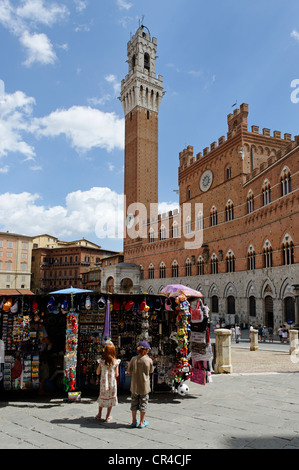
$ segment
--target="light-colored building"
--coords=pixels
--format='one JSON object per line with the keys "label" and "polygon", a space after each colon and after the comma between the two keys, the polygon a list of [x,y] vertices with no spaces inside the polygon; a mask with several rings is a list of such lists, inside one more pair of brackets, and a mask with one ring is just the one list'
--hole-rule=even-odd
{"label": "light-colored building", "polygon": [[23,235],[6,232],[0,232],[0,289],[30,289],[31,281],[31,264],[32,254],[33,238]]}

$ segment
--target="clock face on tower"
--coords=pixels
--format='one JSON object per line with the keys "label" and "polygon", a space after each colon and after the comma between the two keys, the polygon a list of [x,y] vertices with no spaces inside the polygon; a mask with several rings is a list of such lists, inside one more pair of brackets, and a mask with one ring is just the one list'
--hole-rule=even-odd
{"label": "clock face on tower", "polygon": [[210,170],[206,170],[202,175],[200,179],[200,188],[202,192],[208,191],[212,184],[213,178],[213,172]]}

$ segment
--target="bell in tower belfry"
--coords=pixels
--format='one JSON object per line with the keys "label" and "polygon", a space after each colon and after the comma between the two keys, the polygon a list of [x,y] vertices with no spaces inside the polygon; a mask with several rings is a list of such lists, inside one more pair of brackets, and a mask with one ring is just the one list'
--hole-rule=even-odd
{"label": "bell in tower belfry", "polygon": [[148,28],[142,25],[138,29],[136,33],[127,44],[128,73],[121,84],[121,94],[120,98],[125,116],[125,164],[124,189],[126,201],[125,210],[125,219],[131,214],[130,207],[137,203],[143,204],[148,218],[150,217],[150,204],[158,204],[158,114],[163,94],[163,77],[158,74],[158,78],[155,71],[156,65],[157,39],[151,37]]}

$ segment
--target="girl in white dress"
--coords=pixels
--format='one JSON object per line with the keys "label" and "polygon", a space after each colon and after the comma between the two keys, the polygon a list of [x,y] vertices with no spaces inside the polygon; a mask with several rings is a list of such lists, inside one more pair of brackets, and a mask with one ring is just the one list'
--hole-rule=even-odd
{"label": "girl in white dress", "polygon": [[99,405],[99,411],[96,417],[99,421],[102,417],[102,409],[107,407],[107,412],[105,422],[110,422],[112,418],[111,413],[112,407],[118,405],[117,392],[117,380],[116,380],[119,375],[119,366],[120,360],[116,358],[116,352],[115,348],[113,344],[106,344],[102,357],[99,362],[96,373],[97,375],[101,375],[100,384],[100,391],[99,396],[97,401]]}

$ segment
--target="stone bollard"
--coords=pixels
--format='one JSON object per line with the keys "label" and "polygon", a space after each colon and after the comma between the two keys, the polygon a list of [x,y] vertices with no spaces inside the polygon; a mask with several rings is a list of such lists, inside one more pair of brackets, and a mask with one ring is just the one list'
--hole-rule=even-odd
{"label": "stone bollard", "polygon": [[231,356],[231,331],[227,329],[215,329],[215,339],[216,359],[214,367],[214,373],[232,373]]}
{"label": "stone bollard", "polygon": [[289,339],[290,343],[289,352],[290,355],[295,352],[298,352],[298,330],[289,330]]}
{"label": "stone bollard", "polygon": [[259,349],[258,346],[258,330],[253,329],[251,330],[250,331],[250,351],[255,351]]}

